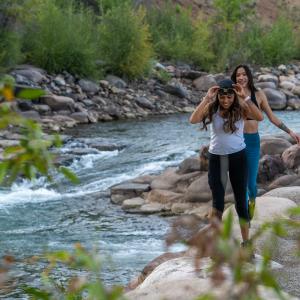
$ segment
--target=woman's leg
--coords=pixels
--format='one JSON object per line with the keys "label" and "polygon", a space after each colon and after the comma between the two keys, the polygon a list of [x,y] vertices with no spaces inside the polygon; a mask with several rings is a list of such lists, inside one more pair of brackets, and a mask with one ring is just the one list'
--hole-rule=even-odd
{"label": "woman's leg", "polygon": [[247,164],[246,151],[242,150],[241,152],[235,153],[229,155],[229,175],[234,195],[235,201],[235,205],[237,213],[239,218],[241,230],[241,234],[244,242],[249,239],[249,218],[247,204],[246,200],[247,188],[247,183],[248,171]]}
{"label": "woman's leg", "polygon": [[221,160],[221,156],[209,153],[208,179],[209,185],[212,192],[213,203],[212,204],[212,213],[211,217],[216,217],[221,220],[224,209],[224,201],[225,191],[224,187],[222,183],[222,177],[224,177],[222,174]]}
{"label": "woman's leg", "polygon": [[250,220],[253,218],[255,206],[255,201],[257,194],[257,177],[259,165],[260,151],[260,138],[258,133],[245,133],[244,135],[246,146],[246,152],[248,167],[248,196],[247,198],[249,214]]}

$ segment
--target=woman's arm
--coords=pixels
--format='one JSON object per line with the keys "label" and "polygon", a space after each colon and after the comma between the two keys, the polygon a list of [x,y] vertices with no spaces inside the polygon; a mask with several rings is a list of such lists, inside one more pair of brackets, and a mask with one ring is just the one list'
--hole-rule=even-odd
{"label": "woman's arm", "polygon": [[243,88],[240,84],[235,84],[234,87],[235,90],[239,100],[239,102],[242,108],[245,113],[246,117],[250,117],[255,120],[258,121],[262,121],[264,117],[261,111],[251,100],[250,96],[247,96],[246,98],[245,92]]}
{"label": "woman's arm", "polygon": [[257,121],[262,121],[264,118],[262,113],[260,109],[254,104],[249,96],[245,98],[243,103],[246,110],[246,113],[247,117],[250,117]]}
{"label": "woman's arm", "polygon": [[261,100],[261,108],[266,114],[271,123],[272,123],[279,128],[287,133],[300,145],[300,136],[295,133],[284,124],[273,112],[269,104],[266,96],[264,92],[260,90],[257,94],[258,96]]}
{"label": "woman's arm", "polygon": [[191,122],[189,123],[195,124],[201,122],[205,116],[206,116],[208,107],[210,102],[213,101],[214,97],[215,97],[219,87],[217,86],[212,86],[208,91],[206,95],[202,100],[198,106],[196,107],[189,120]]}

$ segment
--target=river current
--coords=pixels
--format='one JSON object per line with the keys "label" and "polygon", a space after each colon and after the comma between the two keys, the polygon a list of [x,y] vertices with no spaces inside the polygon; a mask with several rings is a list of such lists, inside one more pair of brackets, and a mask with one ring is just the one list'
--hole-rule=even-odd
{"label": "river current", "polygon": [[[34,182],[25,181],[16,183],[9,189],[0,189],[0,256],[7,254],[13,255],[18,261],[13,274],[19,282],[40,286],[40,273],[44,265],[40,264],[30,265],[23,263],[23,259],[49,251],[61,249],[72,250],[75,243],[79,242],[89,249],[96,247],[108,263],[104,263],[102,274],[105,284],[120,284],[125,285],[139,273],[147,263],[165,251],[164,238],[173,217],[145,216],[125,213],[119,206],[110,203],[109,194],[109,187],[113,185],[140,175],[158,173],[168,167],[175,166],[185,158],[195,154],[201,145],[208,142],[209,134],[199,130],[199,126],[188,123],[189,113],[168,116],[154,117],[143,120],[120,121],[80,126],[64,133],[79,138],[103,138],[109,142],[125,145],[122,150],[92,152],[73,161],[69,167],[76,173],[80,180],[80,184],[74,185],[64,179],[61,175],[57,175],[54,183],[48,183],[42,178]],[[296,131],[300,132],[299,112],[293,111],[275,112],[289,127]],[[260,123],[260,135],[283,133],[278,128],[271,124],[267,119]],[[27,299],[17,290],[0,297],[8,299]],[[73,147],[86,147],[75,140],[75,142],[65,144],[60,151],[66,152]],[[69,277],[65,270],[61,270],[60,276]],[[178,251],[179,246],[171,250]]]}

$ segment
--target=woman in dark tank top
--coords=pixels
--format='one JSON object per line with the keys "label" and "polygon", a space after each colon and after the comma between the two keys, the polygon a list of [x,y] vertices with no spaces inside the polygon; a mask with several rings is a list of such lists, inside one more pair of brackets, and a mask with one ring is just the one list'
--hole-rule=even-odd
{"label": "woman in dark tank top", "polygon": [[[245,119],[244,135],[246,146],[246,152],[248,164],[248,194],[247,199],[250,219],[254,216],[255,202],[257,194],[257,186],[256,181],[258,172],[260,153],[260,139],[258,131],[258,121],[254,120],[250,118]],[[253,76],[248,65],[239,65],[234,70],[232,74],[231,79],[242,86],[252,102],[266,114],[271,123],[287,133],[295,140],[297,144],[300,144],[300,136],[287,127],[281,120],[277,118],[273,112],[263,91],[255,88],[253,80]]]}

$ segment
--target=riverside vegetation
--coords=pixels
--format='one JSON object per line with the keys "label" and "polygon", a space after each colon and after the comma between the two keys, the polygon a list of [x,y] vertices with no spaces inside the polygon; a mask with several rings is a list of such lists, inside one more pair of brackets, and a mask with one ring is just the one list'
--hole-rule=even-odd
{"label": "riverside vegetation", "polygon": [[281,14],[272,24],[263,24],[255,14],[253,0],[212,0],[213,12],[210,16],[192,15],[191,11],[178,6],[173,7],[170,0],[159,8],[154,6],[147,10],[141,5],[142,1],[110,1],[106,0],[88,1],[97,4],[95,10],[83,5],[84,1],[18,0],[16,1],[2,1],[0,5],[1,24],[0,35],[0,65],[3,70],[22,62],[31,63],[42,68],[51,73],[66,71],[72,74],[96,78],[108,72],[131,78],[147,76],[153,59],[187,62],[204,71],[220,71],[244,61],[262,65],[273,65],[300,58],[300,33],[297,10],[285,5],[285,1],[278,1]]}
{"label": "riverside vegetation", "polygon": [[[0,64],[3,70],[14,67],[16,63],[29,62],[54,73],[66,71],[76,76],[84,76],[96,78],[107,73],[112,73],[132,79],[149,74],[152,59],[156,56],[162,59],[186,61],[197,66],[202,70],[223,70],[241,60],[248,60],[258,64],[276,64],[300,57],[300,48],[296,33],[298,29],[293,27],[293,23],[283,22],[284,15],[272,26],[266,27],[256,22],[246,22],[254,17],[251,11],[251,1],[215,1],[216,15],[209,20],[193,19],[188,11],[166,5],[160,10],[151,10],[147,12],[141,7],[133,7],[129,1],[99,1],[99,14],[75,2],[27,0],[0,3],[1,23]],[[212,232],[201,232],[196,240],[211,239],[204,250],[203,244],[194,244],[193,239],[197,225],[191,227],[190,238],[174,235],[167,242],[185,241],[189,245],[196,247],[200,257],[210,255],[214,261],[211,278],[216,285],[226,279],[222,269],[224,265],[228,266],[233,275],[231,285],[237,289],[230,289],[224,299],[262,299],[258,291],[260,284],[272,288],[281,299],[287,297],[281,290],[270,269],[272,251],[268,247],[263,253],[263,262],[258,270],[249,269],[247,263],[252,250],[250,246],[244,250],[237,247],[237,241],[231,238],[233,220],[230,213],[223,225],[217,224],[212,228]],[[33,299],[94,299],[109,300],[125,298],[119,288],[109,290],[104,287],[99,276],[100,268],[98,259],[77,245],[74,254],[59,252],[44,256],[51,263],[43,274],[43,288],[24,287],[25,292]],[[3,118],[3,128],[11,125],[11,120],[27,128],[28,138],[21,140],[21,145],[25,148],[16,147],[7,152],[8,156],[6,164],[2,166],[2,179],[6,178],[7,172],[13,170],[11,180],[20,172],[31,178],[34,173],[49,175],[48,163],[44,169],[38,158],[37,171],[33,172],[35,159],[43,155],[51,166],[52,157],[48,155],[48,150],[53,144],[44,140],[33,148],[31,141],[41,137],[42,133],[35,123],[25,123],[3,103],[3,114],[11,114],[11,119]],[[295,219],[285,219],[263,224],[253,237],[253,242],[270,229],[277,236],[287,235],[296,228],[295,236],[299,239],[299,222],[296,217],[300,214],[299,207],[289,211]],[[74,277],[65,284],[51,278],[51,269],[60,263],[64,263],[75,268]],[[22,157],[29,161],[25,169],[19,169],[18,151],[28,148],[30,155]],[[13,259],[5,256],[1,264],[1,274],[6,275]],[[0,288],[9,288],[5,275],[1,277]],[[229,39],[233,42],[229,45],[242,45],[246,48],[225,47]],[[91,274],[78,275],[78,270],[87,269]],[[197,299],[218,299],[208,294]],[[176,227],[185,229],[185,223],[178,222]],[[167,73],[162,72],[159,76],[163,79],[168,77]],[[39,152],[31,152],[37,148]],[[65,170],[66,175],[72,176]]]}

